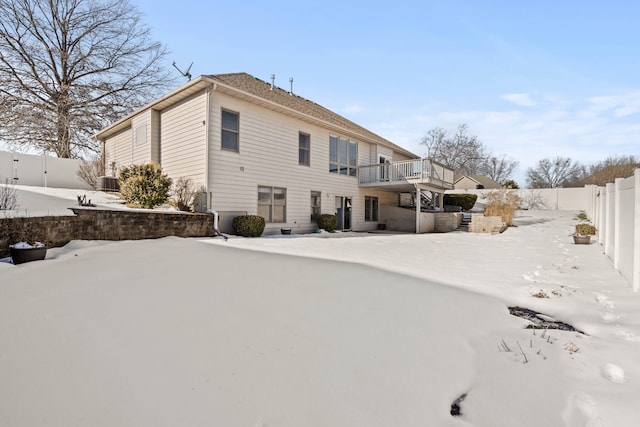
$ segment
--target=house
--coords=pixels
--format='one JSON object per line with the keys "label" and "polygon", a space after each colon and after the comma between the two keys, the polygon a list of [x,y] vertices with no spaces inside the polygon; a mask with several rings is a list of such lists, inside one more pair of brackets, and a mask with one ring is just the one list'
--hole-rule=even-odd
{"label": "house", "polygon": [[488,177],[480,175],[457,175],[455,180],[454,187],[457,190],[482,189],[498,189],[502,188],[501,184],[500,184]]}
{"label": "house", "polygon": [[105,128],[93,137],[101,142],[106,169],[113,177],[121,166],[152,161],[160,164],[169,176],[190,178],[206,195],[206,205],[220,214],[222,231],[229,231],[233,217],[244,214],[258,214],[267,220],[266,234],[279,232],[281,228],[290,227],[294,233],[311,232],[316,229],[315,218],[322,213],[337,214],[339,230],[367,231],[382,228],[422,232],[432,231],[434,221],[430,212],[424,212],[426,204],[436,209],[442,206],[443,191],[453,188],[453,171],[428,159],[424,159],[333,112],[313,102],[245,73],[200,76]]}

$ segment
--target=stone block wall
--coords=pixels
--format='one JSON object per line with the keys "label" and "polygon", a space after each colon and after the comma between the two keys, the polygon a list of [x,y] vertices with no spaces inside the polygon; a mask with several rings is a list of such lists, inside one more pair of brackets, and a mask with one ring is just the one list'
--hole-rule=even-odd
{"label": "stone block wall", "polygon": [[434,232],[448,232],[456,230],[460,225],[463,218],[463,214],[459,212],[439,212],[434,214],[435,216],[435,225]]}
{"label": "stone block wall", "polygon": [[44,242],[51,247],[62,246],[72,240],[135,240],[157,238],[169,236],[190,237],[209,237],[214,235],[213,222],[213,215],[179,212],[104,210],[89,208],[73,208],[74,216],[59,216],[12,218],[0,218],[0,258],[9,256],[8,246],[12,240],[31,239]]}
{"label": "stone block wall", "polygon": [[479,233],[498,233],[502,231],[506,225],[500,216],[485,216],[482,214],[472,214],[472,220],[469,226],[469,231]]}

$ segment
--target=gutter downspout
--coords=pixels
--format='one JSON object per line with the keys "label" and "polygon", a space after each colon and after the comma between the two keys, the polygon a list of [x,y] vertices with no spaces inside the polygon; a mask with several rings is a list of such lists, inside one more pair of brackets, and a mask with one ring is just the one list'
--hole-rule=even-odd
{"label": "gutter downspout", "polygon": [[207,213],[213,214],[215,237],[223,237],[227,242],[228,237],[220,232],[218,225],[219,213],[215,210],[211,209],[212,204],[211,197],[211,193],[209,192],[210,162],[209,158],[210,152],[210,134],[209,130],[211,114],[210,113],[210,93],[216,88],[214,83],[211,87],[206,90],[206,106],[205,108],[206,112],[205,127],[206,125],[205,134],[206,147],[205,172],[205,189],[207,200]]}
{"label": "gutter downspout", "polygon": [[213,214],[214,220],[214,228],[215,236],[213,237],[219,237],[217,236],[223,237],[227,242],[228,238],[228,237],[220,232],[218,226],[218,218],[219,216],[217,211],[211,209],[207,209],[207,213],[209,213]]}
{"label": "gutter downspout", "polygon": [[208,88],[205,93],[206,94],[205,117],[205,161],[205,194],[207,202],[207,208],[211,208],[212,204],[210,194],[209,195],[210,161],[209,157],[210,155],[210,133],[209,131],[211,114],[210,113],[210,94],[212,90],[215,90],[215,84]]}

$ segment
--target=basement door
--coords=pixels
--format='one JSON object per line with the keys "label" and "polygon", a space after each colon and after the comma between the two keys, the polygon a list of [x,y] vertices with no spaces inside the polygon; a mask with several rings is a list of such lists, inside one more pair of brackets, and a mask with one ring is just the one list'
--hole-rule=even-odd
{"label": "basement door", "polygon": [[335,205],[337,220],[337,224],[336,229],[342,231],[351,229],[351,221],[352,201],[352,197],[335,196]]}

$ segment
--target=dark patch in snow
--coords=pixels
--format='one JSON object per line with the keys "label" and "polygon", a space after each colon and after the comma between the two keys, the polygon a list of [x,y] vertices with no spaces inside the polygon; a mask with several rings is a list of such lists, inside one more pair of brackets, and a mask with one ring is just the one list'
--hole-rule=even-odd
{"label": "dark patch in snow", "polygon": [[510,314],[530,321],[532,324],[527,326],[528,329],[554,329],[575,332],[585,335],[585,333],[577,329],[571,325],[561,321],[549,320],[551,317],[527,308],[517,307],[508,307]]}
{"label": "dark patch in snow", "polygon": [[467,393],[464,393],[456,399],[454,401],[451,406],[450,413],[453,416],[461,416],[462,414],[461,410],[460,405],[463,402],[467,395]]}

